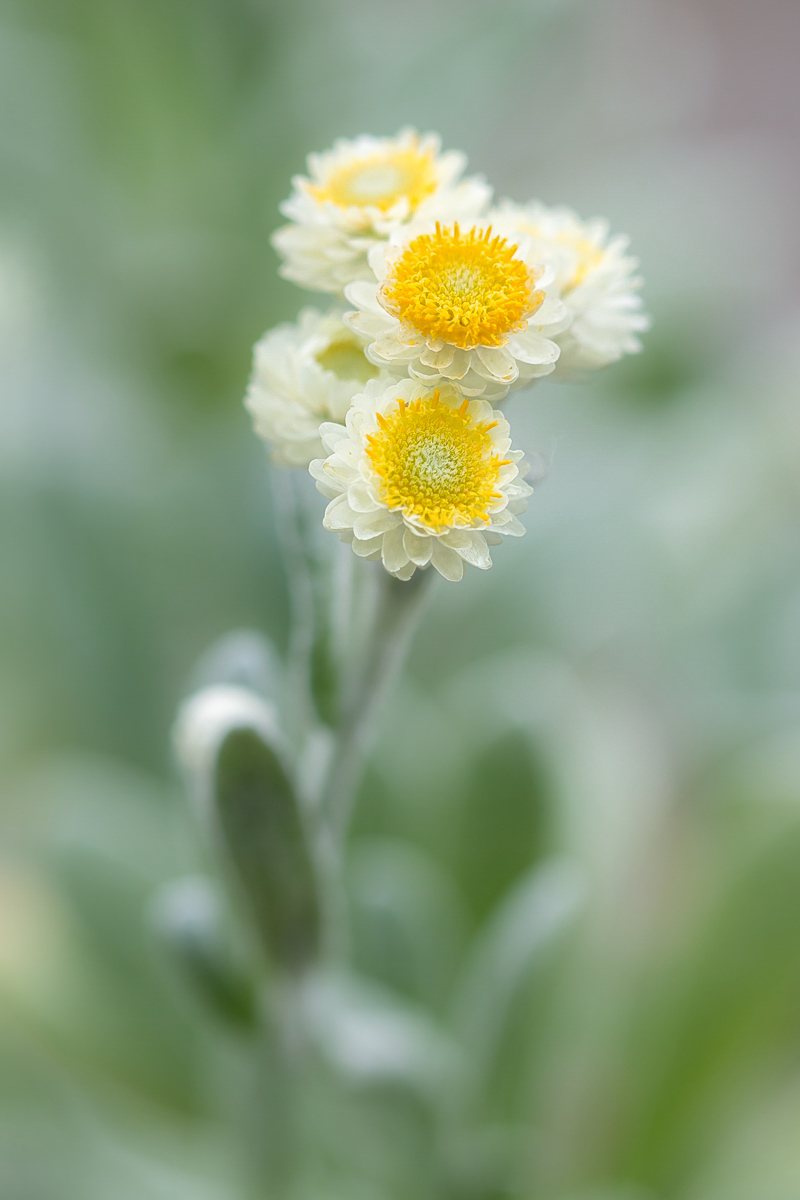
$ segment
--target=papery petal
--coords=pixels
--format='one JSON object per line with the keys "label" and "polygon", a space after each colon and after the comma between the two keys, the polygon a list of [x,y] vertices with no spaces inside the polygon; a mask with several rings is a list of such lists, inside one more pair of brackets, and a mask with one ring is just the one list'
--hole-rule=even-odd
{"label": "papery petal", "polygon": [[439,543],[454,550],[466,562],[483,570],[490,568],[492,563],[485,537],[480,531],[463,531],[455,530],[442,537]]}
{"label": "papery petal", "polygon": [[442,576],[448,580],[454,582],[460,581],[463,576],[464,564],[462,559],[457,552],[442,544],[441,539],[433,539],[431,563]]}
{"label": "papery petal", "polygon": [[505,383],[512,383],[517,377],[519,372],[513,356],[504,348],[479,347],[476,351],[477,358],[489,374]]}
{"label": "papery petal", "polygon": [[400,523],[383,536],[382,555],[383,564],[389,573],[394,573],[406,565],[409,560],[403,544],[403,527]]}
{"label": "papery petal", "polygon": [[404,549],[410,560],[418,566],[424,566],[430,561],[434,539],[428,536],[420,535],[406,526],[403,536]]}
{"label": "papery petal", "polygon": [[413,562],[409,561],[405,566],[400,568],[394,572],[395,577],[403,581],[409,580],[417,568]]}
{"label": "papery petal", "polygon": [[336,531],[348,528],[353,528],[358,515],[351,510],[348,504],[346,495],[342,494],[334,499],[328,506],[323,517],[323,527],[329,530]]}
{"label": "papery petal", "polygon": [[399,513],[391,512],[381,508],[376,512],[359,515],[354,522],[354,535],[361,540],[389,532],[402,523],[402,518]]}

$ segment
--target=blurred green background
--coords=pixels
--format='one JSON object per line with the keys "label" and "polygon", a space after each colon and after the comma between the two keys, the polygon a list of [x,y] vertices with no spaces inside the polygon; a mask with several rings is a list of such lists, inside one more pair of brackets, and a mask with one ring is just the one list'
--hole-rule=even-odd
{"label": "blurred green background", "polygon": [[[575,860],[587,883],[583,916],[516,992],[493,1071],[484,1128],[520,1147],[518,1174],[500,1190],[534,1200],[796,1200],[800,1193],[800,298],[798,8],[791,0],[408,0],[402,7],[365,0],[5,0],[0,19],[0,531],[0,1200],[231,1200],[244,1194],[238,1130],[247,1123],[248,1049],[182,991],[148,930],[146,910],[159,883],[209,865],[170,758],[169,729],[201,654],[231,629],[259,629],[286,647],[287,591],[277,550],[266,466],[241,404],[253,341],[271,324],[293,317],[306,298],[279,278],[268,238],[304,154],[342,136],[435,128],[505,195],[566,203],[632,234],[654,323],[644,354],[579,387],[543,384],[508,407],[518,445],[553,455],[553,471],[529,507],[526,539],[498,549],[493,571],[437,588],[405,676],[388,705],[357,813],[350,869],[359,964],[364,973],[446,1015],[468,938],[531,864],[555,855]],[[420,1196],[406,1168],[419,1152],[410,1142],[392,1162],[330,1169],[314,1196]],[[488,1133],[462,1194],[496,1152]]]}

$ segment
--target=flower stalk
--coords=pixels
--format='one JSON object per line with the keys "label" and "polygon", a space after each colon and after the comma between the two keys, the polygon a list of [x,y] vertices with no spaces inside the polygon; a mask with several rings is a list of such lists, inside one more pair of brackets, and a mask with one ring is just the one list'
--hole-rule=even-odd
{"label": "flower stalk", "polygon": [[321,814],[332,828],[338,841],[344,842],[354,801],[383,700],[402,666],[428,597],[433,576],[431,572],[418,572],[409,581],[401,581],[374,568],[377,591],[374,614],[362,668],[337,725],[335,747],[320,800]]}
{"label": "flower stalk", "polygon": [[[607,225],[539,204],[491,206],[491,189],[479,178],[463,177],[464,155],[440,151],[439,138],[404,129],[395,139],[360,138],[309,159],[309,178],[295,177],[293,195],[281,209],[290,222],[274,238],[285,278],[337,297],[326,312],[305,308],[296,321],[266,333],[257,345],[245,404],[272,455],[276,518],[289,585],[291,619],[285,704],[246,688],[214,687],[189,702],[179,725],[179,750],[252,934],[254,992],[241,991],[210,925],[182,924],[174,943],[217,1007],[241,1008],[240,1023],[256,1027],[254,1155],[261,1187],[276,1198],[300,1195],[304,1139],[302,1091],[323,1060],[345,1096],[354,1079],[425,1096],[439,1137],[445,1110],[467,1143],[463,1097],[474,1096],[474,1120],[481,1120],[481,1079],[490,1077],[499,1030],[536,949],[567,924],[576,904],[569,871],[535,877],[483,940],[481,954],[456,1006],[464,1029],[492,1029],[482,1063],[473,1035],[448,1034],[397,997],[377,997],[370,982],[353,976],[345,869],[349,826],[382,705],[406,657],[436,575],[458,583],[469,568],[490,569],[491,549],[526,532],[520,518],[532,493],[527,463],[498,404],[514,387],[604,365],[639,349],[638,334],[647,324],[625,238],[609,238]],[[307,469],[327,502],[325,510],[299,470]]]}

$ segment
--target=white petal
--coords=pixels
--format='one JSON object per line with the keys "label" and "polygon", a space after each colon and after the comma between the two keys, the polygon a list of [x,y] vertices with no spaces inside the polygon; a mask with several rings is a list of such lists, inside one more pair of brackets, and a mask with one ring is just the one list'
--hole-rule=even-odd
{"label": "white petal", "polygon": [[518,369],[512,355],[502,347],[478,347],[476,353],[480,362],[491,376],[505,383],[512,383],[518,377]]}
{"label": "white petal", "polygon": [[441,379],[441,375],[437,369],[432,367],[427,366],[419,360],[409,362],[409,371],[412,377],[429,386],[434,386]]}
{"label": "white petal", "polygon": [[365,351],[367,358],[372,362],[379,365],[410,361],[417,355],[417,347],[399,341],[395,329],[381,334]]}
{"label": "white petal", "polygon": [[329,499],[340,496],[343,487],[328,477],[325,472],[325,459],[315,459],[309,465],[309,472],[316,481],[318,490]]}
{"label": "white petal", "polygon": [[460,380],[466,375],[470,368],[471,358],[470,352],[459,348],[454,348],[452,361],[440,369],[442,375],[446,378]]}
{"label": "white petal", "polygon": [[428,346],[424,347],[419,356],[419,362],[425,366],[438,370],[445,367],[449,366],[452,361],[454,353],[454,347],[448,345],[440,346],[435,349]]}
{"label": "white petal", "polygon": [[494,518],[493,516],[492,527],[505,536],[523,536],[526,531],[524,526],[519,522],[510,510],[510,508],[506,508]]}
{"label": "white petal", "polygon": [[323,522],[324,528],[333,531],[353,528],[357,515],[350,508],[347,502],[347,498],[344,494],[335,498],[328,506],[324,515]]}
{"label": "white petal", "polygon": [[357,308],[381,316],[385,321],[386,313],[378,302],[377,295],[378,290],[375,284],[364,281],[356,281],[347,285],[344,290],[345,298]]}
{"label": "white petal", "polygon": [[419,535],[406,526],[403,536],[404,548],[410,560],[418,566],[424,566],[429,562],[432,554],[433,541],[431,537]]}
{"label": "white petal", "polygon": [[534,329],[529,329],[513,336],[509,341],[508,349],[519,362],[535,365],[555,363],[559,354],[559,347]]}
{"label": "white petal", "polygon": [[443,577],[454,582],[460,581],[463,576],[464,566],[462,559],[455,551],[442,544],[441,540],[437,538],[433,540],[431,560],[432,564]]}
{"label": "white petal", "polygon": [[467,562],[481,569],[485,570],[491,567],[492,563],[485,537],[480,531],[454,530],[440,539],[443,544],[453,549]]}
{"label": "white petal", "polygon": [[509,385],[493,378],[487,379],[485,375],[479,374],[475,369],[471,369],[459,382],[459,390],[467,397],[482,397],[490,401],[504,397],[509,389]]}
{"label": "white petal", "polygon": [[542,304],[530,320],[529,328],[532,328],[540,332],[546,330],[547,334],[552,336],[567,329],[572,321],[572,313],[563,301],[553,294],[548,294]]}
{"label": "white petal", "polygon": [[387,269],[385,245],[380,242],[374,245],[368,253],[367,257],[368,263],[378,280],[383,280],[386,274]]}
{"label": "white petal", "polygon": [[319,427],[319,435],[325,445],[330,451],[334,450],[338,442],[346,439],[347,433],[345,426],[338,423],[330,422],[322,422]]}
{"label": "white petal", "polygon": [[376,512],[359,515],[356,519],[353,527],[356,538],[363,540],[390,531],[402,522],[401,514],[390,512],[385,509],[380,509]]}
{"label": "white petal", "polygon": [[357,556],[373,560],[380,557],[383,534],[377,537],[367,540],[363,540],[353,539],[352,544],[353,549]]}
{"label": "white petal", "polygon": [[410,560],[406,565],[395,572],[395,577],[403,581],[408,581],[414,573],[416,569],[416,565]]}
{"label": "white petal", "polygon": [[326,477],[333,483],[339,482],[345,489],[356,477],[356,470],[345,463],[337,453],[325,460],[325,466],[324,468]]}
{"label": "white petal", "polygon": [[372,496],[367,485],[363,479],[359,478],[348,488],[347,496],[350,507],[357,513],[372,513],[381,507]]}
{"label": "white petal", "polygon": [[345,322],[361,339],[370,341],[384,332],[388,325],[386,314],[381,309],[381,315],[363,310],[345,313]]}
{"label": "white petal", "polygon": [[406,566],[409,560],[403,544],[403,524],[399,524],[383,536],[382,555],[383,564],[391,574]]}

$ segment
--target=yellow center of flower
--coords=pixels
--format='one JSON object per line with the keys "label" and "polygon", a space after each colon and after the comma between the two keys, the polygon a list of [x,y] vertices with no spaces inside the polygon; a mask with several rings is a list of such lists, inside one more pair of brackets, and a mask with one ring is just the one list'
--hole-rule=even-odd
{"label": "yellow center of flower", "polygon": [[567,239],[575,252],[576,260],[573,272],[570,278],[564,285],[564,291],[570,291],[579,286],[586,278],[605,258],[605,251],[586,239],[582,238]]}
{"label": "yellow center of flower", "polygon": [[500,236],[492,236],[492,229],[473,228],[462,234],[458,224],[444,228],[437,224],[435,233],[418,235],[394,263],[381,291],[381,300],[389,312],[427,338],[444,342],[465,349],[503,346],[511,334],[525,328],[529,317],[538,309],[545,293],[535,290],[533,275],[525,263],[514,255],[518,247]]}
{"label": "yellow center of flower", "polygon": [[361,344],[354,339],[343,338],[332,342],[315,356],[317,362],[323,370],[330,370],[341,380],[355,380],[359,382],[365,382],[377,375],[379,371],[365,357]]}
{"label": "yellow center of flower", "polygon": [[606,251],[588,239],[569,232],[563,231],[555,235],[548,236],[541,227],[533,225],[525,225],[521,227],[534,238],[551,240],[563,247],[563,260],[559,273],[559,283],[562,293],[568,293],[582,284],[585,280],[606,258]]}
{"label": "yellow center of flower", "polygon": [[319,202],[330,201],[342,208],[373,206],[383,211],[389,210],[400,198],[406,197],[412,211],[437,188],[434,153],[420,151],[416,143],[406,147],[385,151],[357,159],[334,170],[324,184],[311,186],[311,192]]}
{"label": "yellow center of flower", "polygon": [[509,463],[493,452],[490,431],[498,422],[475,422],[468,414],[468,400],[457,409],[441,403],[439,390],[408,404],[398,397],[397,407],[387,415],[377,414],[380,431],[367,436],[367,455],[382,484],[382,498],[390,510],[400,510],[431,528],[462,527],[489,520],[488,505],[502,494],[496,490],[500,467]]}

